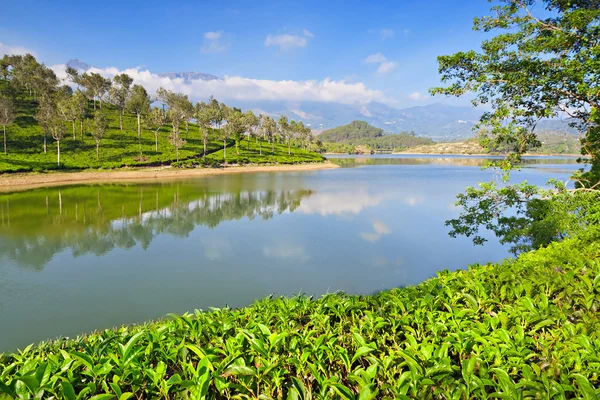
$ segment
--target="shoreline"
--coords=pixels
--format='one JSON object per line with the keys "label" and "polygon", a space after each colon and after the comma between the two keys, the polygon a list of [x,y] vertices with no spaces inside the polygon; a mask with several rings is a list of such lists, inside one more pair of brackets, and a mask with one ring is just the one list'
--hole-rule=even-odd
{"label": "shoreline", "polygon": [[[501,154],[479,153],[439,153],[431,152],[433,153],[417,152],[395,152],[397,153],[377,154],[358,154],[336,153],[323,153],[324,156],[331,155],[358,156],[388,155],[422,155],[445,156],[462,156],[493,157],[500,157],[505,156]],[[522,156],[529,157],[566,157],[570,158],[577,157],[582,157],[582,154],[546,154],[530,153],[526,153]]]}
{"label": "shoreline", "polygon": [[0,193],[21,191],[44,187],[96,183],[131,182],[152,181],[164,179],[179,179],[245,173],[268,172],[279,172],[308,171],[339,168],[336,164],[327,161],[322,163],[314,163],[287,165],[264,165],[232,166],[221,168],[205,168],[183,169],[168,167],[155,167],[101,171],[102,170],[88,170],[73,172],[21,173],[9,174],[0,174]]}

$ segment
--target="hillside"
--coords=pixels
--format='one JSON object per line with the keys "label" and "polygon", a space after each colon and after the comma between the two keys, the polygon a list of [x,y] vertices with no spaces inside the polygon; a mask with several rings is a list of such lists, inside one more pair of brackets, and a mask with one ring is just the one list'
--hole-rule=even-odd
{"label": "hillside", "polygon": [[[541,147],[531,150],[529,154],[550,155],[578,155],[581,150],[581,146],[579,137],[567,133],[551,131],[548,131],[537,134],[541,143]],[[467,140],[454,142],[445,142],[413,147],[409,149],[402,151],[403,153],[426,154],[464,154],[468,155],[481,154],[489,154],[488,149],[484,149],[479,143],[477,139],[471,139]]]}
{"label": "hillside", "polygon": [[[44,153],[44,133],[36,118],[38,103],[27,96],[19,95],[16,99],[16,117],[15,122],[7,126],[7,154],[0,153],[0,172],[22,172],[56,170],[74,170],[94,168],[113,169],[111,168],[157,165],[169,165],[179,159],[178,166],[199,166],[203,150],[203,141],[197,125],[190,123],[188,134],[182,127],[182,137],[187,143],[180,149],[178,155],[175,147],[170,143],[171,124],[167,124],[159,130],[157,151],[154,131],[142,124],[141,141],[137,139],[137,120],[135,115],[125,113],[123,117],[123,130],[119,130],[119,111],[111,105],[103,103],[102,110],[108,121],[108,128],[99,146],[99,156],[96,158],[96,145],[90,133],[93,109],[91,100],[87,106],[88,117],[83,124],[83,135],[79,121],[75,125],[75,135],[71,123],[65,122],[66,134],[60,143],[60,167],[57,163],[57,144],[51,135],[46,135],[47,152]],[[277,144],[271,153],[271,145],[262,140],[263,154],[261,157],[258,143],[252,138],[252,145],[248,146],[246,140],[242,140],[245,149],[243,158],[238,157],[238,152],[234,149],[235,141],[231,138],[228,142],[228,163],[293,163],[323,161],[323,156],[292,146],[290,156],[286,145]],[[223,163],[223,141],[218,136],[218,131],[211,130],[207,147],[207,155],[219,151],[218,160],[216,154],[209,159],[211,166]],[[185,159],[200,160],[194,163],[185,163]],[[0,80],[0,85],[6,84]]]}
{"label": "hillside", "polygon": [[318,137],[323,144],[326,152],[344,153],[349,152],[360,152],[360,153],[379,150],[398,151],[417,146],[430,144],[434,143],[433,140],[416,136],[412,133],[384,134],[383,130],[370,125],[366,122],[362,121],[354,121],[349,124],[324,131]]}

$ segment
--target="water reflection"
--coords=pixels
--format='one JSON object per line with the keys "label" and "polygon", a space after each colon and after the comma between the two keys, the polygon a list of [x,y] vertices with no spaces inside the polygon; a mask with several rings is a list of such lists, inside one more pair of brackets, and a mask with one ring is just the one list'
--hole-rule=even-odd
{"label": "water reflection", "polygon": [[[502,157],[496,156],[468,156],[446,155],[425,155],[421,156],[405,155],[361,156],[331,155],[327,157],[334,163],[342,167],[352,167],[378,165],[432,165],[473,166],[482,167],[490,161],[502,159]],[[523,157],[522,165],[525,166],[544,164],[558,164],[562,165],[569,164],[578,164],[577,157],[557,157],[535,156]]]}
{"label": "water reflection", "polygon": [[[116,248],[129,249],[137,245],[146,250],[157,235],[166,234],[179,238],[187,237],[198,225],[214,228],[224,221],[259,218],[266,220],[288,211],[293,211],[299,207],[302,199],[310,196],[313,192],[309,190],[274,190],[242,191],[222,193],[199,189],[196,184],[175,183],[165,185],[72,187],[57,189],[43,189],[19,193],[0,195],[0,258],[25,268],[42,269],[58,253],[69,248],[75,258],[89,253],[101,257]],[[202,238],[208,258],[217,259],[220,253],[228,252],[228,246],[213,237]]]}

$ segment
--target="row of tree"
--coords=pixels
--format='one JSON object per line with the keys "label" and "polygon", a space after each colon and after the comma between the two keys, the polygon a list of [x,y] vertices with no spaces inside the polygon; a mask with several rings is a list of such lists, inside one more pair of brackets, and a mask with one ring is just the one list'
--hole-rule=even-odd
{"label": "row of tree", "polygon": [[[259,144],[259,152],[262,156],[262,141],[269,141],[272,153],[276,142],[286,143],[290,155],[292,144],[307,148],[313,139],[312,131],[301,122],[291,121],[283,115],[276,121],[273,117],[262,114],[257,116],[250,110],[244,111],[219,102],[212,97],[206,102],[193,103],[187,96],[160,87],[152,98],[144,87],[133,83],[133,79],[124,73],[109,79],[97,73],[81,73],[72,67],[66,67],[67,82],[61,82],[53,71],[37,61],[31,54],[4,56],[0,61],[0,76],[6,83],[0,87],[0,122],[4,131],[4,151],[6,155],[6,127],[14,121],[17,113],[16,102],[18,96],[31,96],[38,104],[36,118],[43,131],[43,152],[47,153],[47,135],[51,136],[57,143],[57,161],[60,166],[60,143],[67,134],[67,124],[71,125],[73,140],[77,140],[77,122],[79,122],[82,143],[84,139],[84,126],[88,120],[88,130],[96,145],[96,156],[99,157],[100,144],[108,129],[108,120],[102,109],[103,102],[112,104],[119,112],[119,128],[123,131],[123,116],[128,113],[135,115],[137,122],[137,134],[140,152],[139,161],[143,159],[141,142],[143,126],[154,132],[155,148],[158,152],[158,139],[162,128],[170,124],[169,142],[174,146],[179,161],[179,149],[187,143],[190,122],[196,122],[203,142],[203,156],[206,156],[210,133],[214,134],[223,141],[224,157],[226,162],[228,141],[234,140],[239,155],[239,143],[246,136],[249,145],[252,136]],[[93,105],[93,111],[88,110],[90,101]],[[162,107],[152,106],[157,102],[162,103]],[[185,138],[181,135],[185,128]]]}

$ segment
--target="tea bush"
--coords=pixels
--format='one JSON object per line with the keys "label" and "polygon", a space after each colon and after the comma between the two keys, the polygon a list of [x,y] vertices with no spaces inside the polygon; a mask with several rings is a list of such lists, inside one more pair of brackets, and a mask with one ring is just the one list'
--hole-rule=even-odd
{"label": "tea bush", "polygon": [[418,285],[365,296],[330,294],[318,299],[302,296],[290,298],[267,298],[243,309],[214,309],[209,312],[201,311],[143,325],[111,329],[68,340],[62,339],[28,347],[20,352],[0,356],[0,392],[7,398],[123,399],[132,398],[235,398],[342,399],[407,398],[439,399],[496,398],[514,399],[535,398],[568,398],[597,399],[600,393],[600,229],[594,228],[578,236],[504,262],[451,272],[445,271]]}

